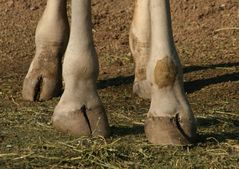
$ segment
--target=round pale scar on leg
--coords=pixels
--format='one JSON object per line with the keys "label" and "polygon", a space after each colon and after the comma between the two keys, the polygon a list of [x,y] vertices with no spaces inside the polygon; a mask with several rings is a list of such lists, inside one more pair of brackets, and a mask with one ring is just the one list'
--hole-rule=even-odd
{"label": "round pale scar on leg", "polygon": [[162,59],[157,61],[154,72],[155,83],[157,84],[158,88],[163,88],[168,86],[172,86],[174,83],[176,79],[177,72],[177,68],[175,64],[170,57],[167,56]]}

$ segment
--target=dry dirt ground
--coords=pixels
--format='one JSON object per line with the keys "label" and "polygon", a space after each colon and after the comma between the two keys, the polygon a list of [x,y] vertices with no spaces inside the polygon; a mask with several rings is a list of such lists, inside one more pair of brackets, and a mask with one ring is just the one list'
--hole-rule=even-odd
{"label": "dry dirt ground", "polygon": [[92,0],[95,43],[99,56],[101,70],[98,83],[100,95],[107,111],[113,133],[111,138],[106,140],[99,138],[75,138],[56,132],[51,126],[51,116],[54,108],[59,98],[44,102],[31,103],[22,100],[21,93],[22,83],[34,53],[34,33],[37,22],[43,11],[47,0],[0,0],[0,168],[144,168],[238,168],[239,164],[239,42],[239,0],[171,0],[174,36],[177,48],[184,67],[185,87],[194,113],[197,118],[200,137],[197,144],[189,147],[155,146],[148,144],[143,131],[143,122],[149,107],[149,101],[139,99],[131,94],[132,89],[133,71],[134,64],[129,51],[128,42],[129,25],[132,16],[133,0]]}

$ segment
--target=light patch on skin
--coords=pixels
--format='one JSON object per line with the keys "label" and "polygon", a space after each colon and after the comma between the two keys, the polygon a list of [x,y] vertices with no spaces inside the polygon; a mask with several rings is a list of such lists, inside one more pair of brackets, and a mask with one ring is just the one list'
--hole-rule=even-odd
{"label": "light patch on skin", "polygon": [[168,86],[172,86],[174,83],[176,79],[177,72],[177,68],[176,66],[170,57],[167,56],[162,59],[157,61],[154,72],[155,83],[157,84],[158,88],[163,88]]}

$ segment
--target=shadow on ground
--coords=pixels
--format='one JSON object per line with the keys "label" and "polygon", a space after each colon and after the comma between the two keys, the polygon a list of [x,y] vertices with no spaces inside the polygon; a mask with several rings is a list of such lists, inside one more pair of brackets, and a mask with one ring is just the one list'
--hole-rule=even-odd
{"label": "shadow on ground", "polygon": [[[213,133],[209,132],[200,133],[199,142],[203,142],[202,143],[214,141],[220,142],[224,142],[227,140],[234,140],[239,141],[239,132],[229,131],[223,131],[217,132],[213,131]],[[211,127],[218,125],[224,125],[219,123],[226,122],[227,122],[231,124],[231,129],[235,128],[235,129],[239,127],[239,120],[237,119],[229,119],[221,117],[212,117],[208,118],[197,118],[198,126],[198,127],[202,127],[206,128]]]}
{"label": "shadow on ground", "polygon": [[[201,133],[199,133],[198,138],[196,142],[198,143],[215,142],[215,141],[221,143],[219,142],[224,142],[227,140],[239,140],[239,132],[224,132],[226,131],[220,132],[215,132],[215,131],[212,133],[207,132]],[[144,126],[142,125],[135,125],[131,127],[125,126],[112,126],[111,129],[113,138],[114,137],[120,137],[130,135],[134,135],[143,134],[144,132]],[[205,128],[212,127],[218,125],[223,121],[230,121],[235,127],[239,127],[239,120],[236,119],[234,120],[215,117],[211,118],[211,117],[207,118],[197,118],[198,126],[198,128],[204,127]]]}
{"label": "shadow on ground", "polygon": [[227,82],[232,81],[230,82],[234,81],[238,81],[239,79],[239,73],[230,73],[232,74],[227,74],[215,77],[203,79],[196,80],[189,82],[187,82],[183,85],[185,85],[185,89],[187,93],[192,93],[201,89],[206,86],[212,85],[215,84]]}
{"label": "shadow on ground", "polygon": [[[196,80],[189,82],[185,82],[184,87],[185,85],[185,91],[188,93],[192,93],[201,89],[206,86],[208,86],[214,84],[222,83],[232,81],[238,81],[239,79],[239,72],[235,72],[237,73],[225,74],[220,76],[209,78],[202,79]],[[98,89],[102,89],[113,86],[117,86],[131,84],[133,83],[134,77],[133,75],[129,76],[120,76],[115,78],[111,78],[106,80],[102,80],[98,81],[97,86]],[[239,66],[239,63],[237,62],[235,63],[225,63],[212,65],[204,66],[192,66],[184,68],[184,73],[188,73],[196,71],[211,69],[222,68],[228,67],[226,68],[232,67]]]}
{"label": "shadow on ground", "polygon": [[112,136],[116,136],[119,137],[117,136],[122,137],[120,136],[134,135],[143,134],[144,132],[144,126],[142,125],[135,125],[131,127],[127,126],[112,126],[111,128]]}
{"label": "shadow on ground", "polygon": [[183,70],[184,73],[189,73],[197,71],[205,70],[210,69],[223,68],[227,68],[239,66],[239,62],[234,62],[236,63],[222,63],[213,65],[199,66],[197,65],[185,67]]}
{"label": "shadow on ground", "polygon": [[132,84],[134,80],[134,75],[130,75],[132,76],[121,76],[117,77],[104,80],[99,80],[97,84],[97,89],[102,89],[114,86],[118,86],[123,85]]}

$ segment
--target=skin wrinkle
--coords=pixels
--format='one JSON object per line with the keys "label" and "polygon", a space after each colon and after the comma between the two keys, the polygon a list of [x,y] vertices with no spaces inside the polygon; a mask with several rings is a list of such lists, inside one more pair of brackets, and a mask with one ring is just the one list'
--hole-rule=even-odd
{"label": "skin wrinkle", "polygon": [[132,51],[135,62],[135,75],[137,79],[137,80],[141,81],[142,80],[146,80],[146,73],[147,63],[149,59],[149,51],[150,47],[149,42],[143,42],[139,40],[133,32],[130,32],[130,36]]}
{"label": "skin wrinkle", "polygon": [[61,60],[63,54],[64,48],[63,44],[61,43],[54,43],[55,46],[51,46],[52,42],[48,47],[46,42],[44,45],[42,43],[40,48],[39,45],[27,75],[24,81],[23,86],[23,97],[27,100],[47,100],[54,96],[58,96],[60,93],[62,89],[62,80],[61,75],[62,71]]}
{"label": "skin wrinkle", "polygon": [[143,42],[138,39],[133,32],[131,32],[132,42],[133,42],[132,45],[133,51],[138,52],[136,53],[141,53],[145,51],[143,50],[141,49],[146,49],[144,48],[149,49],[150,47],[149,42]]}
{"label": "skin wrinkle", "polygon": [[59,51],[58,47],[54,47],[50,48],[48,47],[44,47],[46,48],[42,48],[40,54],[35,57],[35,59],[32,64],[33,64],[32,67],[33,68],[30,72],[29,77],[42,76],[43,78],[47,78],[52,79],[50,78],[55,78],[57,73],[58,73],[57,69],[59,69],[58,63],[59,64],[61,64],[61,61],[59,61],[59,58],[61,58],[62,54],[61,52],[57,52]]}
{"label": "skin wrinkle", "polygon": [[59,47],[59,51],[61,47],[66,48],[67,44],[68,43],[64,41],[60,42],[62,41],[57,42],[59,41],[46,41],[38,39],[37,42],[38,44],[37,45],[40,49],[42,47],[43,48],[47,46],[47,47],[51,46],[52,47]]}

